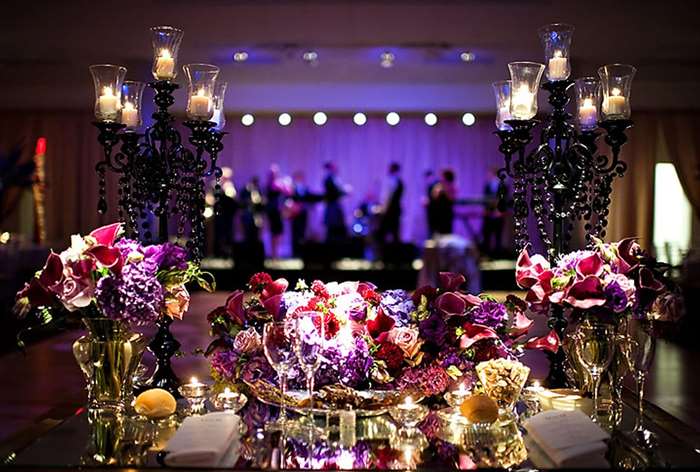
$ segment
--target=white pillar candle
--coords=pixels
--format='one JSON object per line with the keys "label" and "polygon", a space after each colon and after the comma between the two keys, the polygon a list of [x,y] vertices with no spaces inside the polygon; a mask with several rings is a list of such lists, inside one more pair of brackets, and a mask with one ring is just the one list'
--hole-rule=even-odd
{"label": "white pillar candle", "polygon": [[620,90],[617,88],[613,88],[610,95],[603,101],[603,113],[606,115],[623,115],[625,112],[626,102],[626,98],[622,96]]}
{"label": "white pillar candle", "polygon": [[516,119],[529,119],[535,114],[532,112],[535,98],[535,94],[528,89],[527,85],[522,84],[513,94],[511,98],[511,114]]}
{"label": "white pillar candle", "polygon": [[106,118],[115,118],[119,107],[119,98],[115,96],[111,87],[104,87],[101,95],[98,100],[98,105],[99,111],[102,116]]}
{"label": "white pillar candle", "polygon": [[125,102],[122,110],[121,117],[121,123],[129,127],[138,127],[138,111],[131,102]]}
{"label": "white pillar candle", "polygon": [[562,80],[566,79],[568,76],[568,60],[566,57],[562,57],[561,51],[555,51],[554,56],[549,59],[548,66],[548,78],[553,81]]}
{"label": "white pillar candle", "polygon": [[578,113],[579,121],[582,127],[595,127],[597,123],[597,107],[590,98],[586,98],[583,102],[579,108]]}
{"label": "white pillar candle", "polygon": [[175,63],[168,49],[163,49],[160,53],[159,57],[156,59],[155,74],[158,79],[163,80],[168,80],[174,78]]}
{"label": "white pillar candle", "polygon": [[210,119],[211,114],[211,98],[205,95],[204,89],[200,89],[196,94],[191,96],[190,101],[190,115],[196,118]]}

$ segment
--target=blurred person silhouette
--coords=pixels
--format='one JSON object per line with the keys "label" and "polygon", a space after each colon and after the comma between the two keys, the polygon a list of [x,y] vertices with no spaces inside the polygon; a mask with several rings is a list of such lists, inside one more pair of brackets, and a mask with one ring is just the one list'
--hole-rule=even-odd
{"label": "blurred person silhouette", "polygon": [[310,206],[320,201],[323,197],[310,192],[306,183],[305,174],[301,171],[294,171],[292,178],[292,191],[291,198],[287,199],[285,205],[285,216],[291,220],[292,234],[292,252],[295,257],[302,257],[302,248],[306,240],[306,235]]}
{"label": "blurred person silhouette", "polygon": [[282,218],[282,208],[284,200],[287,196],[291,195],[291,184],[288,178],[281,175],[280,169],[277,164],[272,164],[269,169],[267,179],[265,191],[266,197],[265,209],[271,234],[271,256],[274,260],[279,258],[279,248],[282,235],[284,231],[284,226]]}
{"label": "blurred person silhouette", "polygon": [[242,209],[241,218],[245,243],[254,244],[260,242],[260,232],[263,222],[262,214],[265,207],[263,196],[260,188],[259,177],[253,176],[240,193],[240,204]]}
{"label": "blurred person silhouette", "polygon": [[502,180],[498,178],[498,168],[492,168],[483,189],[484,205],[484,213],[482,227],[482,245],[481,249],[484,254],[490,257],[498,256],[503,250],[502,242],[503,236],[504,220],[504,216],[503,212],[499,210],[499,196],[508,194],[506,185]]}
{"label": "blurred person silhouette", "polygon": [[341,200],[351,189],[347,186],[342,185],[337,177],[337,167],[334,162],[329,161],[324,164],[325,177],[323,181],[324,195],[324,199],[326,203],[324,217],[324,223],[327,229],[326,242],[333,243],[344,242],[347,238],[347,230],[344,212],[341,204]]}
{"label": "blurred person silhouette", "polygon": [[389,236],[392,243],[400,243],[401,200],[404,192],[404,184],[400,176],[400,172],[401,168],[399,162],[392,162],[389,166],[387,179],[382,192],[381,213],[379,224],[376,234],[377,243],[381,246],[387,242]]}
{"label": "blurred person silhouette", "polygon": [[435,176],[432,170],[429,169],[424,172],[424,177],[426,193],[422,198],[422,202],[426,212],[426,220],[428,228],[428,237],[431,238],[436,231],[435,210],[434,200],[432,197],[433,190],[439,181]]}
{"label": "blurred person silhouette", "polygon": [[433,188],[431,192],[431,199],[434,213],[435,233],[440,234],[453,234],[454,212],[454,206],[456,195],[455,174],[452,169],[444,169],[441,173],[439,182]]}
{"label": "blurred person silhouette", "polygon": [[[233,180],[233,170],[229,167],[222,167],[222,176],[220,180],[221,190],[218,203],[211,202],[214,206],[214,255],[218,257],[227,257],[231,256],[234,242],[235,227],[235,216],[238,209],[238,204],[236,200],[237,192]],[[210,195],[214,200],[214,194]]]}

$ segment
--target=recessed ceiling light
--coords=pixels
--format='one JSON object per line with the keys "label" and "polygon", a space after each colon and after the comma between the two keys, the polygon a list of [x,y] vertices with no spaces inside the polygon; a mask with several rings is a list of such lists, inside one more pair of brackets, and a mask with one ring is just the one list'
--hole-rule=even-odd
{"label": "recessed ceiling light", "polygon": [[472,62],[475,60],[476,56],[473,52],[467,51],[465,51],[460,53],[460,58],[462,61],[467,63]]}
{"label": "recessed ceiling light", "polygon": [[358,126],[362,126],[367,123],[367,118],[365,114],[360,112],[354,114],[353,118],[353,122]]}
{"label": "recessed ceiling light", "polygon": [[290,114],[288,113],[283,113],[278,116],[278,121],[280,125],[284,126],[288,126],[292,122],[292,118]]}
{"label": "recessed ceiling light", "polygon": [[316,125],[320,126],[324,125],[327,121],[327,115],[323,112],[316,112],[313,116],[313,120]]}
{"label": "recessed ceiling light", "polygon": [[252,125],[253,124],[255,120],[253,115],[251,114],[245,114],[241,117],[241,121],[242,125],[247,127]]}
{"label": "recessed ceiling light", "polygon": [[248,59],[249,55],[246,51],[238,51],[233,54],[233,60],[236,62],[244,62]]}
{"label": "recessed ceiling light", "polygon": [[462,119],[463,124],[467,126],[472,126],[475,122],[476,118],[475,118],[474,114],[468,112],[468,113],[463,114]]}
{"label": "recessed ceiling light", "polygon": [[398,113],[394,112],[391,112],[386,115],[386,122],[391,126],[396,126],[400,121],[400,117]]}
{"label": "recessed ceiling light", "polygon": [[390,68],[394,66],[395,59],[395,55],[392,52],[388,51],[384,51],[380,56],[380,63],[381,67],[386,68]]}
{"label": "recessed ceiling light", "polygon": [[433,126],[437,124],[438,120],[438,118],[436,114],[432,113],[427,113],[424,118],[425,123],[429,126]]}

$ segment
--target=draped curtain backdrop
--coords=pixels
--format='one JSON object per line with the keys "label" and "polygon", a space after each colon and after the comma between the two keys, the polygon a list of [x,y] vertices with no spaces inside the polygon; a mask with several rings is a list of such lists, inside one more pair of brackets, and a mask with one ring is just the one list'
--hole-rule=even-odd
{"label": "draped curtain backdrop", "polygon": [[[290,127],[281,127],[274,116],[259,116],[252,127],[243,127],[237,119],[230,117],[220,164],[234,168],[234,179],[239,189],[255,174],[264,182],[270,163],[277,163],[287,175],[299,169],[305,172],[308,185],[314,190],[321,190],[322,163],[331,159],[339,165],[339,180],[353,187],[353,191],[344,201],[347,219],[350,224],[353,209],[365,198],[379,198],[389,163],[394,160],[402,164],[402,175],[406,188],[403,201],[402,235],[404,239],[419,242],[425,237],[426,229],[421,197],[425,195],[424,170],[453,168],[457,176],[459,197],[479,198],[490,169],[501,165],[502,157],[498,151],[492,116],[478,115],[475,125],[466,128],[456,116],[443,116],[435,127],[428,127],[418,115],[403,116],[398,126],[390,127],[381,116],[370,116],[366,125],[359,127],[353,124],[350,116],[331,116],[325,126],[316,126],[309,117],[295,117]],[[97,142],[91,113],[74,111],[28,112],[2,111],[0,115],[0,152],[5,153],[16,144],[22,145],[25,159],[31,159],[36,139],[41,136],[47,137],[46,173],[47,177],[46,211],[48,238],[59,247],[67,242],[70,234],[85,231],[116,219],[116,180],[112,175],[108,180],[109,212],[102,217],[96,213],[97,184],[94,166],[103,152]],[[615,181],[607,240],[633,235],[640,237],[645,246],[651,246],[654,163],[659,160],[659,140],[664,139],[671,160],[676,164],[682,182],[697,212],[700,187],[697,180],[700,146],[698,142],[699,129],[688,113],[634,113],[635,127],[631,130],[622,155],[629,167],[625,177]],[[309,227],[311,236],[322,238],[324,234],[320,219],[321,205],[318,205]],[[18,220],[32,215],[15,215],[6,221],[3,229],[14,230]],[[469,230],[460,219],[456,225],[457,232],[469,236]],[[458,211],[465,216],[477,212],[478,208],[466,206]],[[479,217],[468,218],[475,232],[479,231]]]}

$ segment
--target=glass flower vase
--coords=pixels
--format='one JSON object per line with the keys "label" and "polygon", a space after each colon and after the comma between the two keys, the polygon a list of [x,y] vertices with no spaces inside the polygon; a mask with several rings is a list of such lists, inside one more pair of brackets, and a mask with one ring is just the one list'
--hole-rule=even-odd
{"label": "glass flower vase", "polygon": [[87,381],[88,407],[92,409],[123,411],[125,407],[131,400],[133,395],[132,386],[133,373],[139,363],[146,344],[140,335],[130,332],[122,322],[104,318],[86,318],[82,320],[88,332],[73,343],[73,353]]}

